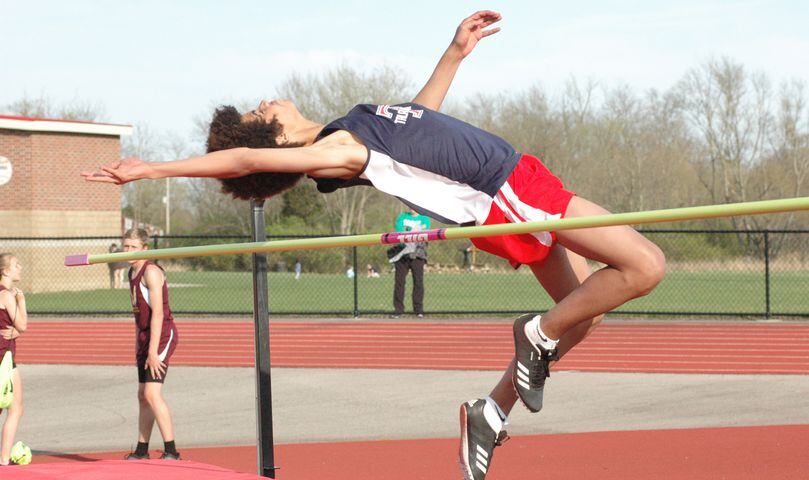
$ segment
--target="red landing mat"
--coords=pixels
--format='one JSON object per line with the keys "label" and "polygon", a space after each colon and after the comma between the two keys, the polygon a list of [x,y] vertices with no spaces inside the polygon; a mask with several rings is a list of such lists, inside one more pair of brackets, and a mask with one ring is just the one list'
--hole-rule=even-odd
{"label": "red landing mat", "polygon": [[0,478],[11,480],[155,480],[256,480],[265,478],[254,474],[238,473],[215,466],[189,461],[175,461],[171,462],[156,460],[130,461],[117,460],[103,460],[99,461],[55,463],[5,467],[0,472]]}

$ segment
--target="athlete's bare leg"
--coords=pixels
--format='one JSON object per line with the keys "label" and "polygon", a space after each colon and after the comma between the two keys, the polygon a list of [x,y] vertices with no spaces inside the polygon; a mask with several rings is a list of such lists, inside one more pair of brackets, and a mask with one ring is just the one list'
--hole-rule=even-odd
{"label": "athlete's bare leg", "polygon": [[23,386],[20,374],[18,368],[15,368],[12,373],[12,384],[14,394],[12,404],[7,410],[7,416],[2,429],[2,448],[0,451],[0,464],[7,465],[10,460],[11,451],[16,433],[23,411]]}
{"label": "athlete's bare leg", "polygon": [[[557,244],[552,248],[548,257],[542,262],[529,266],[540,283],[554,301],[558,303],[580,286],[591,273],[589,266],[584,258]],[[512,371],[514,367],[513,358],[504,375],[489,395],[507,415],[510,411],[518,398],[512,384]],[[581,341],[596,327],[604,315],[599,315],[586,322],[582,322],[561,337],[558,347],[560,358]]]}
{"label": "athlete's bare leg", "polygon": [[157,424],[164,442],[174,441],[174,436],[172,422],[169,408],[162,395],[162,384],[157,382],[145,382],[144,397],[148,404],[153,415],[154,420]]}
{"label": "athlete's bare leg", "polygon": [[[615,308],[630,300],[647,294],[659,284],[665,273],[665,259],[663,253],[656,245],[627,225],[587,229],[565,230],[557,232],[558,242],[567,249],[583,257],[600,262],[607,265],[591,275],[579,286],[542,316],[540,325],[545,335],[553,339],[559,339],[566,333],[578,325]],[[566,218],[608,214],[604,208],[579,197],[573,197],[566,212]]]}

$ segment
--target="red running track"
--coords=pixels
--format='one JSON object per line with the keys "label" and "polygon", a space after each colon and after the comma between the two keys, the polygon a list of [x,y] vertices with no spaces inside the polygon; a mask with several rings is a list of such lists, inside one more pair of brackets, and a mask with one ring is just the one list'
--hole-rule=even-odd
{"label": "red running track", "polygon": [[[515,437],[496,450],[487,480],[533,480],[542,478],[588,480],[662,479],[702,480],[725,479],[809,479],[809,458],[806,454],[806,441],[809,436],[809,425],[777,426],[628,431],[520,436]],[[276,446],[275,455],[279,480],[314,479],[343,480],[431,480],[460,478],[457,462],[458,439],[423,439],[414,440],[292,444]],[[182,448],[183,458],[246,472],[256,472],[255,447]],[[55,462],[91,462],[98,459],[120,459],[124,452],[56,456],[34,455],[35,464]],[[81,463],[82,468],[92,472],[92,463]],[[9,467],[24,472],[26,467]]]}
{"label": "red running track", "polygon": [[[649,324],[607,323],[556,365],[556,370],[714,374],[809,374],[809,325],[791,324]],[[273,367],[364,368],[390,368],[456,370],[502,370],[510,360],[512,353],[511,325],[507,323],[443,323],[273,322],[271,326],[271,352]],[[64,364],[128,365],[134,362],[134,325],[118,321],[34,321],[17,347],[19,363]],[[253,366],[253,327],[251,322],[178,320],[180,343],[171,365],[241,367]]]}

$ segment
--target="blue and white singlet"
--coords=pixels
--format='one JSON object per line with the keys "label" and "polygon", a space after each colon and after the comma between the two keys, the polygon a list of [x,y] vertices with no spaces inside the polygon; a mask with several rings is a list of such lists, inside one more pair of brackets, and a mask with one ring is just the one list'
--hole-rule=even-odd
{"label": "blue and white singlet", "polygon": [[397,105],[357,105],[347,115],[328,124],[318,135],[316,141],[338,130],[346,130],[357,136],[370,152],[365,166],[357,178],[351,179],[315,178],[319,192],[328,193],[341,188],[357,185],[372,185],[379,190],[394,196],[420,213],[445,223],[466,224],[482,224],[486,219],[495,196],[516,166],[521,156],[511,145],[501,138],[464,122],[414,103],[405,103]]}

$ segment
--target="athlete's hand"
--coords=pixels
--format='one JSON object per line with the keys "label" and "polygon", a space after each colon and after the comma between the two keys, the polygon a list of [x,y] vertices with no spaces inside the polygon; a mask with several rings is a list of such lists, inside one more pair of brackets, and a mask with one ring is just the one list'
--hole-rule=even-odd
{"label": "athlete's hand", "polygon": [[0,334],[4,339],[9,340],[15,339],[19,337],[20,336],[18,332],[12,327],[8,327],[0,331]]}
{"label": "athlete's hand", "polygon": [[462,22],[456,30],[451,46],[457,48],[462,59],[466,57],[475,47],[479,41],[483,38],[501,31],[499,27],[492,28],[488,30],[484,29],[501,20],[501,16],[499,12],[484,10],[475,13],[462,21]]}
{"label": "athlete's hand", "polygon": [[12,292],[18,305],[25,305],[25,294],[18,288],[13,286],[12,291]]}
{"label": "athlete's hand", "polygon": [[166,364],[159,360],[159,356],[155,353],[149,353],[145,366],[145,369],[149,370],[153,378],[157,379],[161,379],[166,369]]}
{"label": "athlete's hand", "polygon": [[100,171],[90,172],[82,172],[81,175],[88,181],[94,182],[109,183],[120,185],[136,180],[149,178],[152,172],[152,168],[150,164],[136,157],[130,157],[100,167]]}

